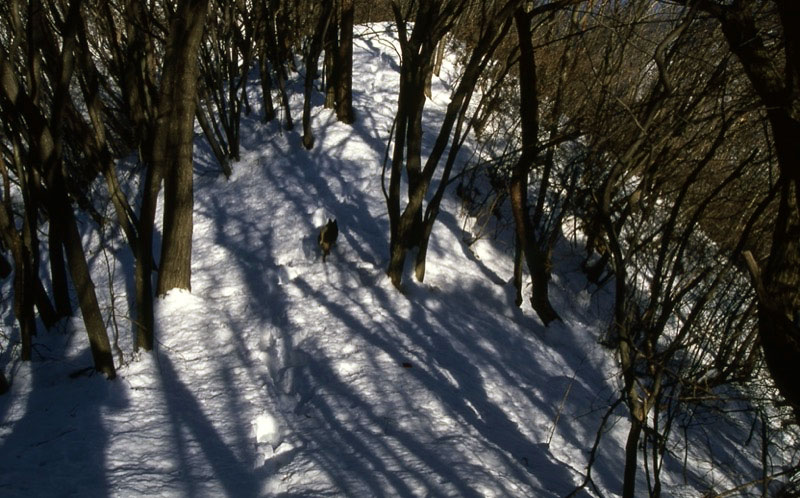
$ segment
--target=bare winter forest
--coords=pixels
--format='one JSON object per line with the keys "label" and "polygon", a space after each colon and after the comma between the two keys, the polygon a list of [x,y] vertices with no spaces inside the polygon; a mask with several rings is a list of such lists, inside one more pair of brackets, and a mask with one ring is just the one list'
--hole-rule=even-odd
{"label": "bare winter forest", "polygon": [[[0,495],[59,495],[76,482],[75,496],[187,495],[216,496],[540,496],[796,496],[800,491],[800,122],[800,3],[795,0],[5,0],[0,6],[0,463]],[[136,419],[137,405],[147,420],[163,420],[162,450],[126,438],[122,412]],[[95,441],[84,466],[72,458],[63,437]],[[72,471],[37,483],[33,473],[62,465]],[[98,428],[93,437],[82,434],[70,417]],[[164,400],[138,397],[151,388]]]}

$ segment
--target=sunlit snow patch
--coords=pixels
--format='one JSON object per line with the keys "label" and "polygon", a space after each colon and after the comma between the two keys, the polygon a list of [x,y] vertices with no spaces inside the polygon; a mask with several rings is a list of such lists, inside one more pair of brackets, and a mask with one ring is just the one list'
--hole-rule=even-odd
{"label": "sunlit snow patch", "polygon": [[255,418],[252,423],[254,427],[257,444],[268,444],[273,447],[273,449],[280,445],[281,439],[280,427],[276,419],[271,415],[267,413],[263,413]]}

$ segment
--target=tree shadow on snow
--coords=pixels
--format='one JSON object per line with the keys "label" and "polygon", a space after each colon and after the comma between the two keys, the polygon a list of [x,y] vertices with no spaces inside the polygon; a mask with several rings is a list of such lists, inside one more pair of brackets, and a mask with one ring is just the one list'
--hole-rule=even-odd
{"label": "tree shadow on snow", "polygon": [[[8,406],[19,393],[15,393],[15,388],[0,398],[0,413],[4,414],[1,424],[7,433],[0,442],[0,496],[74,496],[103,497],[112,495],[107,469],[108,433],[104,424],[104,415],[125,408],[130,403],[117,383],[109,381],[102,375],[79,368],[92,362],[88,348],[76,357],[63,361],[64,353],[78,331],[69,333],[48,332],[47,337],[38,339],[34,360],[17,370],[17,383],[30,383],[22,417],[12,422],[7,422]],[[19,376],[28,374],[30,378],[23,381]]]}
{"label": "tree shadow on snow", "polygon": [[[214,425],[222,422],[209,419],[200,403],[179,378],[173,364],[168,355],[160,355],[159,362],[162,383],[172,436],[172,449],[179,468],[176,479],[182,486],[188,496],[196,496],[204,491],[202,483],[214,480],[220,483],[228,496],[257,496],[261,494],[262,471],[251,469],[252,455],[237,455],[232,448],[237,448],[240,452],[248,446],[232,445],[223,440]],[[210,467],[214,475],[202,475],[202,469]],[[245,422],[233,420],[234,425],[242,428]]]}
{"label": "tree shadow on snow", "polygon": [[[515,482],[543,490],[542,484],[563,483],[563,489],[550,491],[560,495],[568,492],[577,477],[564,464],[553,459],[539,442],[530,440],[509,417],[504,408],[496,404],[485,390],[484,372],[473,363],[476,356],[466,357],[459,347],[478,347],[476,330],[464,330],[463,334],[453,333],[461,343],[458,348],[435,332],[446,321],[460,321],[449,325],[450,332],[463,326],[463,318],[444,311],[440,316],[415,303],[410,318],[392,317],[397,323],[389,328],[379,321],[366,322],[350,311],[355,303],[343,305],[327,297],[327,293],[313,288],[301,279],[295,282],[313,301],[325,307],[348,332],[362,339],[372,348],[388,355],[393,361],[386,368],[402,369],[403,362],[413,366],[404,370],[403,375],[410,376],[416,386],[439,398],[448,417],[461,421],[464,432],[484,441],[503,468],[512,471]],[[311,354],[311,363],[302,369],[307,384],[319,386],[317,394],[308,402],[329,430],[321,432],[333,439],[331,447],[340,448],[348,457],[343,467],[341,455],[315,454],[314,458],[331,473],[337,473],[341,481],[354,478],[353,465],[368,465],[373,472],[372,479],[378,479],[394,493],[406,495],[408,490],[391,480],[392,472],[412,466],[423,467],[436,478],[408,475],[407,479],[414,481],[428,493],[454,493],[461,496],[481,496],[479,484],[502,490],[504,484],[484,468],[476,468],[467,462],[471,455],[463,454],[459,441],[426,441],[413,431],[404,430],[392,420],[392,406],[379,400],[366,400],[346,382],[339,379],[330,364],[336,359],[317,360]],[[375,434],[366,429],[355,431],[351,423],[345,425],[328,405],[332,403],[352,406],[358,413],[366,415],[367,420],[359,420],[359,427],[387,426],[384,434]],[[552,420],[554,407],[543,406],[547,401],[529,398],[535,404]],[[386,378],[367,379],[377,387],[395,377],[389,374]],[[486,323],[486,333],[496,333],[498,324]],[[505,366],[498,363],[490,367],[492,371],[504,372]],[[545,372],[539,372],[544,383],[553,381]],[[410,392],[406,401],[410,410],[415,410]],[[361,486],[375,486],[375,482],[361,482]],[[508,368],[517,368],[518,363],[509,362]],[[385,414],[376,413],[376,409],[384,410]],[[451,444],[450,450],[441,448]]]}

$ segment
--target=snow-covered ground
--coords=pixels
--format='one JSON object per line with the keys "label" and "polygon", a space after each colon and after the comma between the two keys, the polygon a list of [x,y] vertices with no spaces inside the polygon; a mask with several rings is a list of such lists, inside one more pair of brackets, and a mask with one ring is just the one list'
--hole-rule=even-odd
{"label": "snow-covered ground", "polygon": [[[153,353],[132,355],[130,321],[125,318],[132,287],[130,250],[112,239],[106,252],[90,244],[99,297],[107,311],[116,306],[124,361],[115,380],[72,374],[91,364],[85,332],[79,319],[36,337],[35,361],[21,364],[11,349],[4,346],[0,364],[14,385],[0,400],[0,496],[564,496],[580,483],[599,424],[618,388],[614,355],[596,342],[606,329],[610,294],[588,286],[578,269],[579,258],[567,242],[558,247],[552,291],[553,304],[565,321],[545,329],[527,304],[520,310],[513,306],[511,250],[500,241],[482,240],[469,247],[464,241],[456,199],[447,200],[432,237],[424,285],[407,278],[402,293],[393,288],[384,274],[388,257],[388,221],[380,183],[382,161],[396,103],[398,59],[389,38],[372,35],[357,39],[354,78],[357,121],[353,126],[341,125],[327,109],[314,107],[315,149],[305,151],[298,131],[285,132],[277,121],[262,125],[257,108],[242,123],[242,155],[229,182],[220,175],[201,137],[197,139],[192,292],[174,292],[156,302],[157,348]],[[668,457],[664,489],[670,496],[693,496],[713,485],[719,490],[761,475],[738,448],[751,429],[734,421],[723,437],[708,444],[719,457],[690,453],[688,470]],[[628,425],[622,408],[610,417],[592,475],[600,490],[613,495],[621,490],[624,443]],[[338,219],[339,242],[323,265],[316,242],[318,229],[329,216]],[[449,98],[448,84],[437,78],[425,120],[434,123]],[[9,298],[3,297],[3,333],[15,338]],[[105,258],[116,267],[110,288]],[[298,120],[302,95],[292,96]],[[258,87],[252,84],[251,103],[258,104]]]}

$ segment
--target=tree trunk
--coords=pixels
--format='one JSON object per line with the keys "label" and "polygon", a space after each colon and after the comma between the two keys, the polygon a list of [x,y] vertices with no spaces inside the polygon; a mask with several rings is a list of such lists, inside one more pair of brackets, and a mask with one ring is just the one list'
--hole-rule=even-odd
{"label": "tree trunk", "polygon": [[207,118],[201,102],[198,97],[195,107],[195,112],[198,123],[203,131],[203,133],[213,152],[226,178],[230,179],[232,172],[228,156],[223,150]]}
{"label": "tree trunk", "polygon": [[306,52],[305,57],[305,68],[306,72],[304,86],[303,130],[303,144],[305,148],[310,150],[313,146],[315,141],[311,127],[311,101],[314,81],[318,76],[318,61],[326,35],[332,12],[332,0],[324,0],[321,9],[322,9],[313,35]]}
{"label": "tree trunk", "polygon": [[523,284],[523,276],[524,252],[521,241],[518,236],[515,235],[515,246],[514,269],[514,274],[513,279],[515,290],[515,304],[517,307],[521,307],[523,300],[522,292]]}
{"label": "tree trunk", "polygon": [[387,203],[390,225],[390,260],[387,273],[395,287],[400,288],[407,250],[415,245],[412,229],[412,220],[418,220],[417,228],[421,226],[421,209],[414,211],[407,206],[401,215],[400,203],[401,180],[404,162],[407,170],[409,203],[419,184],[421,165],[420,153],[421,149],[421,122],[422,108],[424,104],[423,83],[420,79],[425,61],[431,59],[420,52],[425,50],[426,44],[418,43],[414,34],[422,27],[422,23],[415,24],[414,31],[409,39],[405,21],[397,7],[393,6],[395,10],[395,19],[400,32],[402,56],[399,93],[394,135],[395,142],[392,157],[392,165]]}
{"label": "tree trunk", "polygon": [[[421,198],[416,197],[424,194],[424,190],[420,188],[421,180],[421,121],[424,98],[419,82],[420,70],[415,64],[409,62],[405,77],[405,84],[401,83],[401,90],[404,94],[399,101],[397,113],[403,113],[403,119],[398,121],[405,125],[403,130],[398,127],[396,135],[403,134],[403,140],[397,140],[396,144],[404,143],[406,152],[405,161],[408,178],[408,187],[409,203],[400,215],[399,203],[400,179],[403,157],[403,150],[398,151],[396,146],[393,161],[392,181],[395,187],[391,190],[395,193],[396,213],[393,217],[390,206],[390,225],[392,225],[392,237],[390,241],[390,261],[387,273],[395,286],[399,288],[405,264],[406,253],[411,248],[418,245],[421,238],[422,221]],[[396,175],[394,161],[399,161]],[[405,105],[402,111],[399,107],[401,102]]]}
{"label": "tree trunk", "polygon": [[136,335],[135,350],[151,351],[154,344],[154,319],[152,273],[154,264],[153,245],[153,233],[157,200],[162,176],[157,163],[153,163],[147,168],[138,222],[138,230],[139,236],[134,247],[135,263],[134,276],[137,307],[135,321]]}
{"label": "tree trunk", "polygon": [[[395,5],[395,19],[400,33],[402,56],[400,94],[396,124],[389,201],[389,214],[391,230],[389,274],[395,286],[400,286],[406,253],[411,247],[418,247],[415,274],[420,282],[424,277],[428,242],[450,172],[460,145],[461,128],[473,89],[483,67],[510,25],[506,21],[514,10],[508,6],[484,31],[472,54],[458,86],[454,92],[432,150],[423,168],[421,159],[422,143],[422,114],[425,102],[426,77],[431,73],[437,43],[447,33],[448,23],[456,19],[464,5],[452,3],[442,7],[433,2],[421,6],[416,18],[426,21],[415,23],[411,36],[407,35],[406,26],[399,9]],[[436,169],[448,144],[452,147],[439,186],[423,214],[423,204]],[[399,205],[400,177],[404,158],[408,182],[408,202],[401,216]],[[451,145],[450,139],[454,124],[457,128]],[[505,24],[505,30],[498,29],[501,24]]]}
{"label": "tree trunk", "polygon": [[[422,204],[424,200],[427,185],[422,174],[422,118],[425,101],[424,94],[424,82],[425,76],[428,72],[425,67],[416,66],[411,74],[414,82],[409,110],[409,119],[407,127],[406,148],[406,168],[408,183],[408,203],[401,219],[401,229],[407,248],[419,247],[422,235]],[[422,82],[422,87],[418,86]]]}
{"label": "tree trunk", "polygon": [[58,315],[40,278],[36,275],[33,281],[36,303],[36,308],[39,312],[39,316],[46,328],[51,329],[63,316]]}
{"label": "tree trunk", "polygon": [[763,274],[751,254],[746,251],[745,256],[758,299],[759,337],[768,369],[779,391],[793,409],[796,419],[800,421],[800,390],[796,384],[796,366],[800,358],[800,310],[800,305],[797,301],[797,288],[800,284],[800,277],[797,270],[800,266],[800,224],[796,215],[795,195],[791,186],[785,183],[782,194],[773,240],[773,244],[767,267]]}
{"label": "tree trunk", "polygon": [[437,46],[433,68],[433,74],[440,77],[441,67],[443,62],[446,46],[446,38],[442,38],[437,45]]}
{"label": "tree trunk", "polygon": [[522,152],[513,170],[510,185],[510,199],[515,222],[516,236],[522,244],[522,249],[532,280],[532,288],[531,305],[545,325],[560,318],[549,302],[548,289],[550,276],[548,256],[549,248],[540,248],[543,242],[538,239],[528,210],[527,195],[529,174],[536,154],[538,139],[538,102],[535,54],[531,38],[531,17],[519,8],[515,14],[520,49],[519,74],[521,102],[520,113],[521,118]]}
{"label": "tree trunk", "polygon": [[[14,293],[13,306],[14,314],[20,326],[21,346],[21,360],[30,362],[32,351],[32,339],[36,329],[34,307],[33,287],[30,282],[31,274],[24,247],[20,239],[13,242],[7,243],[11,250],[14,263],[14,276],[13,285]],[[3,224],[6,224],[4,219]]]}
{"label": "tree trunk", "polygon": [[631,417],[631,425],[625,447],[625,461],[622,498],[635,498],[636,473],[638,466],[638,445],[642,430],[642,423],[635,417]]}
{"label": "tree trunk", "polygon": [[259,58],[259,71],[262,90],[262,94],[264,110],[263,122],[267,123],[273,120],[275,116],[275,112],[272,97],[272,79],[269,70],[269,65],[267,59],[266,54],[262,52]]}
{"label": "tree trunk", "polygon": [[[549,284],[551,276],[551,256],[552,250],[549,246],[543,250],[539,250],[538,244],[532,258],[528,257],[527,262],[531,276],[532,287],[531,296],[531,305],[546,326],[554,320],[560,320],[560,317],[552,307],[549,298]],[[526,250],[525,255],[529,254]]]}
{"label": "tree trunk", "polygon": [[53,290],[53,294],[55,305],[55,312],[58,318],[68,317],[72,315],[72,307],[69,294],[63,248],[63,235],[60,228],[51,223],[48,229],[48,243],[50,255],[50,261],[51,279]]}
{"label": "tree trunk", "polygon": [[208,7],[208,0],[184,0],[178,7],[176,14],[171,21],[169,40],[167,44],[159,103],[159,118],[156,122],[156,139],[151,159],[164,164],[157,169],[163,173],[165,185],[164,198],[164,228],[157,294],[163,295],[172,288],[191,290],[191,257],[193,222],[193,129],[197,91],[198,51]]}
{"label": "tree trunk", "polygon": [[12,272],[13,268],[6,258],[2,251],[6,250],[2,243],[2,239],[0,239],[0,279],[4,279],[8,277]]}
{"label": "tree trunk", "polygon": [[[34,279],[38,279],[39,255],[39,243],[37,234],[38,224],[39,197],[38,192],[39,176],[31,171],[23,171],[20,164],[20,177],[27,177],[23,189],[24,210],[21,243],[20,264],[17,268],[19,275],[19,280],[15,280],[15,294],[20,293],[19,307],[17,316],[21,326],[22,360],[31,360],[32,350],[32,338],[36,333],[36,327],[34,307],[36,302],[36,288],[34,284]],[[29,164],[28,168],[33,168]]]}
{"label": "tree trunk", "polygon": [[116,375],[110,344],[101,312],[99,306],[83,248],[81,238],[72,209],[66,198],[65,192],[59,193],[53,192],[61,209],[56,218],[56,222],[61,223],[65,233],[66,253],[73,282],[77,292],[79,303],[88,335],[95,368],[98,372],[104,373],[108,379],[113,379]]}
{"label": "tree trunk", "polygon": [[354,6],[353,0],[341,0],[340,38],[337,55],[336,113],[339,121],[351,125],[355,120],[352,97],[353,40]]}
{"label": "tree trunk", "polygon": [[280,101],[284,111],[285,119],[284,129],[289,130],[293,130],[293,125],[289,99],[286,86],[287,75],[286,72],[286,59],[284,50],[281,48],[280,43],[277,37],[277,32],[275,24],[275,18],[277,6],[277,2],[271,1],[267,13],[267,17],[265,20],[265,48],[276,75],[280,97]]}
{"label": "tree trunk", "polygon": [[[226,50],[227,60],[228,117],[227,121],[228,147],[231,153],[231,158],[238,162],[240,155],[240,118],[242,106],[242,100],[236,97],[240,83],[243,87],[246,80],[246,75],[240,75],[238,70],[240,53],[237,53],[235,39],[227,44]],[[196,83],[197,65],[197,54],[203,34],[203,28],[208,8],[208,0],[203,0],[204,4],[202,12],[197,12],[202,18],[195,24],[196,34],[190,34],[185,43],[185,51],[183,61],[192,67],[183,68],[187,76],[193,74]],[[228,26],[232,32],[235,28],[234,11],[232,2],[225,4],[226,14],[228,18]],[[165,181],[169,182],[169,172],[165,170]],[[243,63],[249,70],[249,61],[243,59]],[[185,117],[188,121],[193,122],[193,117]],[[197,48],[192,48],[191,45],[197,43]],[[186,90],[190,89],[187,81]],[[196,94],[196,87],[192,92]],[[168,62],[167,57],[164,62]]]}
{"label": "tree trunk", "polygon": [[[324,60],[325,100],[324,107],[330,109],[336,109],[336,104],[338,81],[338,53],[339,45],[337,36],[338,27],[336,10],[336,6],[334,6],[329,25],[326,31],[324,46]],[[334,0],[334,5],[339,3]]]}

